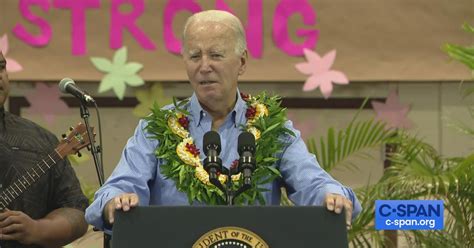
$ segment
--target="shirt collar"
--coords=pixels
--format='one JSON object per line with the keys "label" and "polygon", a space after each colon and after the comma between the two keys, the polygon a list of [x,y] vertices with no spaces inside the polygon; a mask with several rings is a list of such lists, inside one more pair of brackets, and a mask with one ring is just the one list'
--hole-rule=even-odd
{"label": "shirt collar", "polygon": [[[237,100],[233,110],[231,112],[231,120],[235,127],[239,126],[237,125],[244,122],[246,107],[246,103],[241,97],[239,89],[237,89]],[[193,120],[197,120],[195,123],[196,127],[200,125],[201,121],[205,115],[208,115],[207,111],[204,110],[198,100],[197,96],[194,92],[190,99],[190,114]]]}

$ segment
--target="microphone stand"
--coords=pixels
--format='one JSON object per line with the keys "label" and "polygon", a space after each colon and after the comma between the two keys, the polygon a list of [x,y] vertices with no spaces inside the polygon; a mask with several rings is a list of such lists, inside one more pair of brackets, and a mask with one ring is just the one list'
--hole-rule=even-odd
{"label": "microphone stand", "polygon": [[88,136],[91,143],[90,145],[96,170],[100,187],[103,185],[104,181],[104,174],[102,165],[100,164],[99,155],[101,147],[95,146],[95,141],[92,136],[90,127],[89,122],[89,117],[90,115],[87,107],[85,102],[82,99],[80,102],[80,113],[81,117],[84,121],[87,131]]}
{"label": "microphone stand", "polygon": [[239,173],[239,171],[235,169],[228,169],[224,167],[222,167],[222,172],[227,175],[227,180],[225,186],[221,184],[219,180],[210,180],[210,182],[223,192],[226,196],[226,205],[230,206],[234,205],[234,199],[240,195],[242,193],[251,188],[251,182],[244,182],[244,184],[236,191],[233,190],[233,186],[232,175],[235,175]]}
{"label": "microphone stand", "polygon": [[231,177],[233,173],[232,174],[232,169],[228,169],[227,171],[227,175],[228,177],[226,183],[226,195],[227,205],[229,206],[234,205],[234,199],[237,195],[233,194],[236,193],[232,190],[233,186],[232,178]]}
{"label": "microphone stand", "polygon": [[[104,183],[104,173],[103,168],[101,162],[100,164],[99,154],[101,151],[101,147],[95,145],[95,141],[92,136],[89,121],[90,114],[85,101],[81,99],[80,102],[80,113],[81,117],[84,121],[89,139],[91,141],[90,148],[93,158],[99,183],[99,187],[101,187]],[[108,248],[110,248],[110,242],[111,236],[107,234],[104,231],[103,242],[103,247]],[[94,228],[94,231],[98,231],[98,230]]]}

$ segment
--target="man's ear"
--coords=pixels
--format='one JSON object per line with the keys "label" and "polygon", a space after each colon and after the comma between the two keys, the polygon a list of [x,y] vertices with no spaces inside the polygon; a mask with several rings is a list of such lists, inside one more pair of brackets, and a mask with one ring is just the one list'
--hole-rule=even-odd
{"label": "man's ear", "polygon": [[246,70],[248,57],[248,53],[247,49],[245,49],[240,58],[240,65],[241,63],[239,70],[239,75],[243,75]]}

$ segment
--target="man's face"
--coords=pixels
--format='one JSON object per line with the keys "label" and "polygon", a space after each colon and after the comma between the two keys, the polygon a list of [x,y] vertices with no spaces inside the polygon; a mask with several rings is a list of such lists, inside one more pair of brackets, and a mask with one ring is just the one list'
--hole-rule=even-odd
{"label": "man's face", "polygon": [[238,77],[245,71],[247,51],[240,55],[236,55],[235,50],[236,44],[235,35],[231,28],[222,23],[212,22],[199,22],[191,24],[187,29],[184,44],[183,57],[188,77],[193,88],[200,102],[205,104],[223,100],[232,103],[235,99]]}
{"label": "man's face", "polygon": [[0,107],[3,106],[8,96],[10,87],[9,82],[9,81],[6,69],[6,60],[1,52],[0,53]]}

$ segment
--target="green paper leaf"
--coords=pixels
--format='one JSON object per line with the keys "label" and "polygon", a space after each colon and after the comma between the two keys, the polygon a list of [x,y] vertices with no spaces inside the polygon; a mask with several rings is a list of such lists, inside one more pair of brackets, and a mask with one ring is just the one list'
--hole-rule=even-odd
{"label": "green paper leaf", "polygon": [[143,65],[139,63],[135,62],[130,62],[132,63],[128,63],[123,67],[122,72],[125,75],[133,75],[135,74],[143,68]]}
{"label": "green paper leaf", "polygon": [[125,93],[126,87],[125,82],[121,80],[120,79],[120,83],[117,82],[113,87],[113,90],[117,97],[121,100],[123,99]]}
{"label": "green paper leaf", "polygon": [[103,77],[99,86],[98,92],[101,93],[114,88],[114,85],[121,80],[119,78],[112,74],[107,74],[107,75]]}
{"label": "green paper leaf", "polygon": [[98,70],[105,72],[109,72],[103,78],[99,86],[98,91],[100,93],[110,90],[112,90],[121,101],[123,99],[125,94],[127,85],[134,87],[144,85],[144,80],[139,76],[135,74],[142,69],[143,65],[139,63],[135,62],[127,63],[127,47],[122,47],[121,49],[117,50],[113,57],[113,63],[110,63],[110,61],[104,58],[91,57],[91,60]]}
{"label": "green paper leaf", "polygon": [[112,70],[113,66],[111,62],[108,59],[99,57],[91,57],[90,59],[91,61],[98,70],[104,72],[108,72]]}
{"label": "green paper leaf", "polygon": [[127,57],[127,49],[125,46],[117,50],[114,56],[113,60],[113,64],[118,65],[124,65],[126,63]]}
{"label": "green paper leaf", "polygon": [[127,76],[124,80],[128,85],[133,86],[139,86],[144,84],[144,82],[142,78],[136,75],[130,75],[132,76]]}

